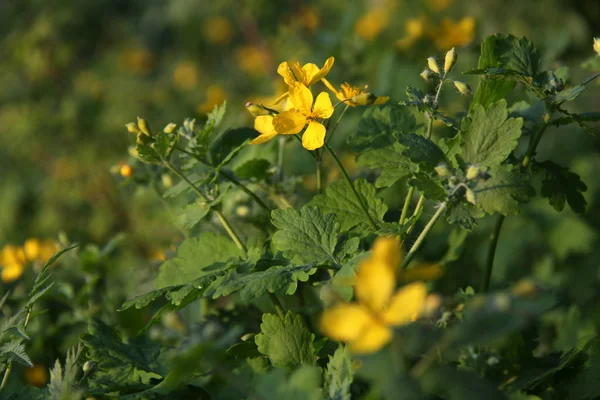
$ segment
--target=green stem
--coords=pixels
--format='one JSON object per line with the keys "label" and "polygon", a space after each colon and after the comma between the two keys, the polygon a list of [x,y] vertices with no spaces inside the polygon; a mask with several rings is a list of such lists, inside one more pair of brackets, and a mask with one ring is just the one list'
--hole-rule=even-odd
{"label": "green stem", "polygon": [[357,191],[352,182],[343,165],[337,156],[331,148],[327,142],[324,143],[325,147],[334,159],[339,168],[357,200],[367,219],[372,228],[376,230],[378,229],[378,225],[370,214],[360,195]]}
{"label": "green stem", "polygon": [[267,206],[265,202],[263,201],[253,192],[246,186],[238,180],[232,175],[220,169],[217,169],[210,165],[205,162],[196,155],[186,150],[181,148],[176,148],[180,151],[190,156],[206,166],[213,169],[219,175],[223,176],[224,178],[232,183],[243,191],[249,196],[262,208],[267,212],[270,213],[271,209]]}
{"label": "green stem", "polygon": [[[417,216],[422,210],[424,206],[424,202],[425,198],[423,194],[421,194],[418,201],[414,211],[413,213],[413,217]],[[411,226],[407,229],[406,234],[410,234],[416,225],[417,220],[413,220]]]}
{"label": "green stem", "polygon": [[274,306],[276,311],[281,318],[284,318],[285,316],[283,305],[277,296],[273,293],[268,293],[268,295],[272,302]]}
{"label": "green stem", "polygon": [[[247,251],[246,247],[237,235],[233,229],[220,210],[213,209],[213,211],[222,225],[238,248],[246,255]],[[172,172],[181,179],[185,181],[192,190],[199,196],[206,201],[210,201],[209,200],[206,195],[199,190],[200,189],[193,184],[186,176],[173,166],[170,162],[165,160],[164,165]]]}
{"label": "green stem", "polygon": [[[527,168],[530,163],[532,158],[539,143],[548,125],[545,115],[544,119],[545,119],[544,123],[531,139],[531,140],[524,156],[522,163],[522,168]],[[545,114],[548,116],[550,114]]]}
{"label": "green stem", "polygon": [[408,265],[421,245],[427,235],[433,227],[439,218],[445,210],[447,206],[447,202],[442,202],[439,206],[436,212],[429,221],[407,254],[401,266],[401,269],[405,269]]}
{"label": "green stem", "polygon": [[316,181],[317,189],[318,193],[322,193],[322,161],[320,157],[316,158],[315,157],[316,171]]}
{"label": "green stem", "polygon": [[399,224],[402,226],[406,220],[410,206],[411,201],[415,191],[415,186],[410,186],[406,196],[402,210],[399,221]]}
{"label": "green stem", "polygon": [[328,142],[330,141],[337,128],[345,114],[348,109],[349,109],[350,105],[347,104],[338,118],[336,122],[328,136],[326,140]]}
{"label": "green stem", "polygon": [[596,78],[600,77],[600,73],[598,73],[585,80],[582,84],[584,86],[588,85],[590,83],[596,79]]}
{"label": "green stem", "polygon": [[278,149],[277,170],[277,177],[278,181],[282,181],[283,179],[283,163],[284,153],[285,137],[280,135],[279,139],[278,140]]}
{"label": "green stem", "polygon": [[497,219],[495,227],[490,237],[490,246],[488,250],[485,277],[481,289],[482,294],[489,291],[493,269],[493,265],[499,237],[500,233],[505,217],[504,215],[499,215]]}

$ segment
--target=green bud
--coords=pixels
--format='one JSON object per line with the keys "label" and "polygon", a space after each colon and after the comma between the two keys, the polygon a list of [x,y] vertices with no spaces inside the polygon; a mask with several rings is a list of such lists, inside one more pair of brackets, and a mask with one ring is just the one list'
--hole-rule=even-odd
{"label": "green bud", "polygon": [[130,122],[125,125],[129,133],[136,134],[140,132],[140,130],[137,124],[133,122]]}
{"label": "green bud", "polygon": [[139,144],[148,145],[152,143],[152,141],[151,137],[143,132],[141,132],[137,134],[137,137],[136,142]]}
{"label": "green bud", "polygon": [[440,72],[439,67],[435,58],[436,57],[429,57],[428,59],[427,57],[428,67],[429,69],[438,75],[440,75]]}
{"label": "green bud", "polygon": [[88,373],[90,371],[95,368],[96,365],[94,361],[89,360],[85,362],[82,368],[84,373]]}
{"label": "green bud", "polygon": [[173,133],[176,127],[176,124],[174,123],[169,123],[163,130],[163,132],[169,134]]}
{"label": "green bud", "polygon": [[474,191],[470,189],[467,189],[465,196],[467,201],[472,204],[475,205],[476,205],[476,197]]}
{"label": "green bud", "polygon": [[480,172],[480,168],[472,165],[468,167],[466,173],[466,179],[468,180],[472,180],[478,177]]}
{"label": "green bud", "polygon": [[447,165],[445,164],[439,164],[439,165],[435,167],[435,171],[437,172],[440,177],[446,177],[450,175],[450,171]]}
{"label": "green bud", "polygon": [[151,132],[148,124],[146,120],[142,118],[138,117],[137,118],[138,122],[137,124],[140,130],[145,134],[149,136],[151,136]]}
{"label": "green bud", "polygon": [[432,76],[432,73],[430,69],[429,68],[425,68],[421,74],[420,72],[420,76],[426,81],[427,81],[431,80]]}
{"label": "green bud", "polygon": [[272,110],[268,108],[258,104],[255,104],[251,102],[247,102],[245,105],[247,109],[253,116],[258,117],[256,116],[270,115],[274,113],[274,110]]}
{"label": "green bud", "polygon": [[453,48],[449,51],[448,51],[445,57],[444,70],[444,74],[448,74],[454,65],[457,59],[457,55],[454,48]]}
{"label": "green bud", "polygon": [[351,101],[358,105],[369,105],[374,103],[377,98],[374,94],[368,92],[353,97],[349,100]]}
{"label": "green bud", "polygon": [[471,93],[471,89],[470,85],[467,84],[459,81],[453,81],[453,84],[460,94],[465,95],[470,95]]}

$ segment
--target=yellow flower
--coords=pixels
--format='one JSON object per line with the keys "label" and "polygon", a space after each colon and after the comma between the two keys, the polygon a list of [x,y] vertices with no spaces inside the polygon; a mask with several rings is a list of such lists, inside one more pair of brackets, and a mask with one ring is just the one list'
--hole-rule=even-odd
{"label": "yellow flower", "polygon": [[321,329],[326,335],[335,340],[347,342],[354,353],[369,353],[377,351],[391,341],[392,335],[392,327],[404,325],[413,321],[420,315],[426,300],[427,292],[425,286],[422,282],[415,282],[405,286],[394,293],[396,282],[396,269],[403,259],[398,239],[393,237],[377,238],[373,247],[371,256],[360,265],[356,278],[355,291],[357,302],[339,304],[325,311],[321,318]]}
{"label": "yellow flower", "polygon": [[363,89],[353,86],[346,82],[341,84],[340,90],[338,90],[327,80],[323,77],[322,81],[328,89],[332,91],[336,96],[337,99],[351,106],[369,105],[372,104],[377,105],[386,103],[389,99],[389,97],[378,97],[366,91],[367,85]]}
{"label": "yellow flower", "polygon": [[0,276],[3,282],[8,283],[12,282],[20,278],[23,274],[25,266],[27,263],[27,258],[25,252],[21,247],[13,245],[6,245],[0,252],[0,265],[2,269]]}
{"label": "yellow flower", "polygon": [[298,17],[301,25],[303,28],[310,32],[314,32],[318,28],[319,24],[319,15],[315,7],[303,7],[300,9]]}
{"label": "yellow flower", "polygon": [[203,26],[203,32],[205,39],[209,42],[213,44],[222,45],[229,43],[231,41],[233,34],[233,30],[232,25],[228,19],[223,17],[212,17],[205,22]]}
{"label": "yellow flower", "polygon": [[445,10],[451,6],[453,2],[453,0],[426,0],[425,2],[428,8],[429,8],[433,11],[438,12],[444,11]]}
{"label": "yellow flower", "polygon": [[222,104],[226,98],[226,94],[224,90],[221,86],[217,85],[212,85],[207,88],[206,95],[206,100],[198,106],[198,112],[202,114],[208,113],[212,111],[215,105]]}
{"label": "yellow flower", "polygon": [[593,43],[593,48],[596,53],[600,56],[600,38],[594,38]]}
{"label": "yellow flower", "polygon": [[371,40],[378,36],[380,32],[384,30],[388,26],[390,10],[385,7],[375,7],[366,14],[361,17],[357,22],[355,26],[355,31],[358,36],[366,40]]}
{"label": "yellow flower", "polygon": [[198,79],[198,72],[196,66],[193,62],[189,61],[184,61],[177,64],[173,72],[173,79],[176,86],[182,89],[191,89],[195,87],[197,83]]}
{"label": "yellow flower", "polygon": [[120,64],[121,68],[128,70],[136,74],[145,74],[151,71],[154,63],[154,56],[148,51],[144,49],[138,49],[134,50],[129,50],[124,53],[120,58]]}
{"label": "yellow flower", "polygon": [[44,263],[50,259],[59,248],[58,244],[54,241],[50,240],[42,240],[35,238],[30,238],[25,241],[23,248],[27,261],[32,262]]}
{"label": "yellow flower", "polygon": [[250,142],[250,144],[260,144],[270,140],[276,136],[277,132],[274,127],[273,122],[274,117],[271,115],[264,115],[255,117],[254,125],[254,129],[261,134]]}
{"label": "yellow flower", "polygon": [[25,378],[28,384],[38,387],[44,387],[48,382],[49,375],[47,369],[44,365],[35,363],[33,367],[27,368],[25,371]]}
{"label": "yellow flower", "polygon": [[256,46],[245,46],[238,49],[235,54],[238,64],[243,71],[249,74],[257,76],[264,75],[266,72],[268,61],[266,53],[260,48]]}
{"label": "yellow flower", "polygon": [[292,85],[292,83],[298,82],[308,87],[318,82],[329,73],[335,61],[334,57],[329,57],[325,62],[322,68],[320,68],[316,65],[312,63],[308,63],[301,67],[298,62],[281,62],[277,69],[278,74],[282,76],[287,85]]}
{"label": "yellow flower", "polygon": [[399,49],[404,50],[412,46],[418,40],[424,36],[426,28],[426,21],[424,17],[419,17],[417,18],[412,18],[407,20],[405,26],[406,35],[396,41],[396,45]]}
{"label": "yellow flower", "polygon": [[472,17],[465,17],[458,21],[454,21],[448,18],[444,18],[438,28],[433,30],[432,38],[436,47],[441,50],[446,50],[455,47],[462,47],[467,45],[473,41],[475,28],[475,19]]}
{"label": "yellow flower", "polygon": [[330,118],[334,111],[328,92],[321,92],[313,103],[313,96],[310,90],[303,84],[294,81],[290,86],[289,93],[290,100],[294,108],[280,113],[273,117],[272,124],[277,134],[297,134],[306,126],[308,126],[302,137],[302,143],[303,147],[309,150],[314,150],[323,146],[326,132],[325,126],[316,120]]}

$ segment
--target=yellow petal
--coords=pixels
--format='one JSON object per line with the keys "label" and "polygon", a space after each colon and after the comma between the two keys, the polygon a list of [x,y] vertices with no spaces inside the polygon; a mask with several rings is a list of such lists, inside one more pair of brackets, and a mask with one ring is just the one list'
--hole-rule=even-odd
{"label": "yellow petal", "polygon": [[26,256],[29,261],[33,261],[37,259],[39,257],[40,253],[40,248],[41,244],[39,240],[34,238],[30,238],[25,241],[23,248]]}
{"label": "yellow petal", "polygon": [[427,281],[434,280],[440,278],[443,274],[445,269],[443,264],[422,264],[407,270],[402,271],[399,276],[401,280],[406,281]]}
{"label": "yellow petal", "polygon": [[383,325],[377,322],[370,324],[361,336],[355,340],[350,342],[349,345],[351,351],[356,354],[364,354],[376,352],[392,340],[392,333],[390,329]]}
{"label": "yellow petal", "polygon": [[313,81],[313,77],[314,78],[319,75],[320,70],[318,66],[312,63],[307,63],[302,67],[303,73],[305,79],[302,83],[306,85],[307,86],[309,86],[317,82],[318,80]]}
{"label": "yellow petal", "polygon": [[277,114],[273,119],[273,125],[277,133],[282,134],[295,134],[300,132],[308,122],[306,117],[295,109],[291,109]]}
{"label": "yellow petal", "polygon": [[1,278],[3,282],[8,283],[12,282],[20,278],[23,274],[24,269],[23,265],[16,264],[5,265],[2,269]]}
{"label": "yellow petal", "polygon": [[310,121],[308,127],[304,133],[302,139],[302,146],[308,150],[314,150],[323,146],[326,133],[325,127],[320,123],[314,121]]}
{"label": "yellow petal", "polygon": [[289,92],[286,92],[284,93],[276,99],[275,100],[272,105],[276,105],[278,104],[289,97]]}
{"label": "yellow petal", "polygon": [[325,86],[332,92],[336,95],[337,98],[338,94],[339,93],[340,93],[327,79],[323,78],[322,81]]}
{"label": "yellow petal", "polygon": [[357,273],[356,279],[355,292],[358,301],[366,306],[374,312],[381,312],[389,302],[395,287],[395,271],[387,265],[371,257],[362,262]]}
{"label": "yellow petal", "polygon": [[321,92],[317,97],[313,109],[313,116],[317,118],[330,118],[334,111],[334,108],[331,101],[329,94],[325,92]]}
{"label": "yellow petal", "polygon": [[261,135],[252,140],[249,144],[260,144],[272,139],[277,135],[277,131],[275,129],[273,125],[273,116],[269,115],[265,115],[256,117],[254,123],[254,129],[262,134]]}
{"label": "yellow petal", "polygon": [[396,326],[403,325],[415,320],[420,315],[424,305],[427,294],[426,286],[421,282],[416,282],[405,286],[396,292],[390,301],[389,305],[381,315],[382,319],[388,324]]}
{"label": "yellow petal", "polygon": [[0,254],[0,265],[22,264],[23,265],[27,263],[26,255],[24,251],[21,247],[14,245],[5,245]]}
{"label": "yellow petal", "polygon": [[320,326],[323,333],[327,336],[338,341],[353,341],[362,335],[369,325],[373,323],[373,319],[368,310],[358,304],[352,303],[343,303],[325,310],[321,317]]}
{"label": "yellow petal", "polygon": [[331,69],[333,65],[335,60],[334,57],[329,57],[324,64],[323,68],[320,69],[317,74],[313,75],[310,79],[308,83],[308,87],[309,86],[319,81],[328,74]]}
{"label": "yellow petal", "polygon": [[290,85],[289,90],[290,99],[293,104],[295,108],[305,115],[309,115],[312,111],[313,100],[313,96],[310,90],[304,85],[300,83],[294,83]]}
{"label": "yellow petal", "polygon": [[379,237],[372,246],[372,258],[381,263],[388,265],[394,272],[399,267],[403,259],[403,254],[400,247],[400,242],[398,238],[393,236],[386,237]]}
{"label": "yellow petal", "polygon": [[286,84],[290,85],[292,83],[296,81],[296,79],[294,75],[290,66],[291,63],[285,62],[281,62],[283,63],[280,63],[277,69],[278,74],[283,77],[284,80]]}
{"label": "yellow petal", "polygon": [[385,104],[389,99],[389,97],[387,96],[384,96],[380,97],[376,97],[378,98],[374,101],[373,105],[378,105]]}

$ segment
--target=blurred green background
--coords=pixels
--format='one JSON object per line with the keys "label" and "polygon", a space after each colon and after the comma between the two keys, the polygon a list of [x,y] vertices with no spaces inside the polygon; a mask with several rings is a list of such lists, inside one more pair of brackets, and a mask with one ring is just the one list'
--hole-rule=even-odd
{"label": "blurred green background", "polygon": [[[120,232],[126,241],[108,261],[99,248],[87,249],[79,268],[88,271],[103,265],[93,282],[112,288],[113,297],[103,298],[109,320],[122,300],[142,291],[139,284],[157,271],[150,261],[169,248],[179,235],[153,189],[132,184],[138,170],[145,168],[127,154],[135,138],[123,126],[140,115],[159,128],[170,122],[180,124],[187,116],[202,121],[215,104],[228,100],[225,126],[250,126],[253,118],[244,110],[245,101],[268,101],[283,91],[282,80],[276,73],[277,65],[286,59],[322,64],[329,55],[337,58],[328,79],[333,83],[369,84],[370,90],[395,102],[404,99],[407,84],[427,90],[427,85],[419,76],[429,55],[441,56],[453,46],[460,56],[455,72],[476,68],[481,39],[498,31],[530,38],[540,50],[547,68],[570,67],[570,82],[579,82],[600,67],[589,60],[592,55],[592,37],[600,35],[600,3],[595,0],[538,0],[530,3],[517,0],[399,0],[362,1],[334,0],[297,1],[235,0],[93,0],[0,0],[0,247],[9,243],[20,245],[28,238],[56,238],[60,231],[74,242],[102,246]],[[535,211],[549,221],[546,225],[530,224],[531,214],[508,220],[500,243],[496,275],[502,278],[521,274],[507,269],[507,265],[534,263],[528,257],[532,244],[522,239],[544,234],[544,246],[550,246],[561,261],[571,254],[592,251],[600,218],[594,206],[600,188],[596,172],[600,166],[597,140],[574,124],[564,128],[551,130],[541,142],[539,156],[573,168],[590,187],[586,195],[591,210],[585,220],[569,212]],[[296,142],[286,148],[286,169],[307,175],[305,183],[310,190],[313,165],[305,165]],[[600,111],[597,86],[570,105],[572,111]],[[448,89],[442,95],[442,108],[453,114],[464,110],[469,100]],[[354,110],[347,115],[334,141],[342,151],[344,140],[362,113]],[[467,254],[477,261],[484,256],[486,234],[472,238]],[[384,194],[390,205],[398,205],[404,188],[400,185]],[[469,273],[446,276],[444,284],[452,291]],[[119,174],[120,163],[129,163],[134,169],[133,177],[125,178]],[[52,363],[54,353],[43,354],[49,343],[38,345],[37,357]],[[459,78],[476,86],[476,78],[466,76]],[[548,277],[553,277],[552,267],[541,265]],[[91,283],[88,275],[72,287]],[[434,239],[427,245],[435,250],[439,244]],[[526,99],[520,92],[511,101]],[[61,352],[73,342],[59,344]],[[487,233],[486,219],[481,231]]]}

